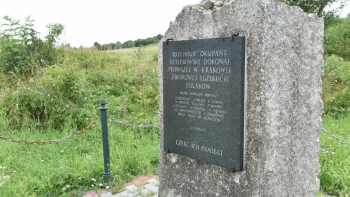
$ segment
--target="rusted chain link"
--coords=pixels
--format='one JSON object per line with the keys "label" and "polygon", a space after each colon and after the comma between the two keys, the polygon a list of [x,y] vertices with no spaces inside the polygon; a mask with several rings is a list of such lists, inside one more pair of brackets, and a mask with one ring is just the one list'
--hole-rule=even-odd
{"label": "rusted chain link", "polygon": [[108,118],[115,122],[126,126],[139,127],[143,128],[146,127],[152,127],[156,125],[159,125],[159,123],[155,123],[147,125],[142,125],[132,124],[118,120],[118,119],[110,117],[109,115]]}
{"label": "rusted chain link", "polygon": [[39,141],[28,142],[24,140],[16,140],[12,138],[8,137],[4,137],[0,135],[0,138],[3,139],[7,140],[9,142],[16,142],[20,144],[25,144],[38,145],[49,144],[53,144],[64,141],[68,139],[73,138],[77,136],[85,131],[95,124],[99,119],[100,121],[100,117],[94,121],[88,126],[84,128],[80,131],[72,134],[72,135],[65,137],[64,137],[60,139],[48,141],[38,142]]}
{"label": "rusted chain link", "polygon": [[339,141],[344,144],[346,144],[350,146],[350,143],[345,140],[341,138],[336,137],[334,134],[328,131],[323,128],[322,129],[325,133],[331,137],[335,138]]}

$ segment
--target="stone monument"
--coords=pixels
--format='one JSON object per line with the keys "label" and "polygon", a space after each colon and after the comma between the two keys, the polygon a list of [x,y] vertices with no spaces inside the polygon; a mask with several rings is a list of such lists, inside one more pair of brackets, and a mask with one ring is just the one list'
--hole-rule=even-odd
{"label": "stone monument", "polygon": [[[159,45],[158,53],[159,85],[161,98],[160,107],[160,136],[161,140],[159,152],[159,196],[171,197],[180,196],[235,196],[239,197],[286,196],[316,196],[319,190],[319,181],[317,177],[320,171],[318,157],[321,147],[320,137],[322,126],[321,116],[323,109],[322,96],[323,52],[323,20],[315,15],[306,13],[299,7],[289,6],[277,0],[237,0],[225,2],[223,6],[213,11],[199,9],[197,4],[185,6],[165,34]],[[203,94],[208,93],[208,98],[198,99],[199,91],[191,91],[196,87],[209,89],[214,86],[191,83],[203,74],[196,74],[196,62],[189,57],[212,49],[211,55],[224,56],[224,52],[219,50],[215,44],[198,45],[214,39],[220,39],[226,42],[234,34],[239,34],[240,39],[244,39],[244,59],[242,75],[230,75],[222,73],[222,78],[218,79],[219,75],[211,76],[213,80],[230,81],[244,75],[244,80],[240,87],[243,91],[243,97],[239,102],[244,103],[242,112],[232,116],[225,114],[230,111],[216,110],[218,120],[222,121],[222,128],[217,126],[206,131],[214,120],[213,115],[209,118],[194,119],[190,116],[207,113],[214,99],[209,99],[210,94],[203,90]],[[233,141],[232,146],[242,142],[241,146],[218,149],[198,148],[198,153],[223,157],[223,163],[217,160],[196,155],[196,144],[193,140],[201,140],[197,135],[223,132],[232,133],[236,127],[224,127],[230,123],[220,117],[220,113],[226,115],[225,118],[233,118],[237,115],[243,120],[241,132],[242,141]],[[242,157],[238,156],[234,159],[242,158],[242,169],[232,169],[226,163],[233,159],[224,152],[242,147]],[[163,46],[174,46],[190,48],[199,52],[186,53],[185,60],[170,59],[171,55],[185,55],[184,51],[168,54],[169,50]],[[189,109],[190,106],[196,106],[197,111],[183,110],[174,118],[178,121],[169,121],[172,111],[171,102],[179,108]],[[227,91],[230,86],[221,87],[220,83],[211,90],[218,93]],[[229,73],[230,66],[235,69],[234,63],[239,60],[232,57],[224,68]],[[176,139],[177,134],[191,136],[192,142]],[[226,139],[213,137],[212,140],[219,144]],[[175,78],[187,81],[169,79],[169,72],[176,74]],[[203,58],[199,63],[202,70],[205,64]],[[171,149],[177,146],[181,147],[173,153]],[[240,93],[233,91],[233,99]],[[175,145],[170,149],[166,147],[170,143]],[[173,89],[176,94],[184,94],[170,96]],[[188,70],[188,76],[182,75]],[[225,61],[218,62],[224,66]],[[172,63],[177,66],[169,68]],[[236,54],[234,50],[229,56]],[[226,107],[232,111],[237,109]],[[223,103],[221,107],[227,109]],[[182,114],[187,117],[181,119]],[[193,96],[187,96],[192,92]],[[215,105],[219,109],[221,105]],[[209,141],[205,139],[202,143]]]}

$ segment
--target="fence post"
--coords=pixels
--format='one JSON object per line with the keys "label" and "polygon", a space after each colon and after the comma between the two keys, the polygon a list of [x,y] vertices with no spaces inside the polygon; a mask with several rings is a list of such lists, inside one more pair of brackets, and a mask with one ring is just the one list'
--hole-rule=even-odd
{"label": "fence post", "polygon": [[101,106],[99,109],[101,112],[101,119],[102,131],[103,145],[104,161],[104,165],[105,171],[103,175],[104,180],[105,182],[109,182],[112,181],[111,179],[110,162],[109,148],[108,135],[107,115],[107,109],[109,108],[104,105],[108,103],[106,101],[103,97],[100,101]]}

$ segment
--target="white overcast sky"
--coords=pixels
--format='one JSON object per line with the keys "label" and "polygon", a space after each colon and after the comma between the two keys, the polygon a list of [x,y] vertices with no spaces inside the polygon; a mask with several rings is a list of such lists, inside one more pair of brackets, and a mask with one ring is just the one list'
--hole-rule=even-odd
{"label": "white overcast sky", "polygon": [[[61,41],[65,41],[75,47],[83,46],[86,47],[91,47],[95,41],[101,44],[114,43],[118,41],[123,42],[130,40],[143,39],[161,34],[163,35],[169,26],[170,21],[174,21],[177,15],[185,5],[199,3],[201,0],[178,0],[174,1],[156,0],[151,1],[137,0],[124,1],[118,0],[102,0],[98,1],[78,0],[62,0],[58,1],[38,0],[7,0],[0,3],[0,26],[6,21],[2,18],[7,15],[11,18],[19,20],[23,23],[25,17],[31,15],[31,18],[35,20],[35,29],[40,32],[43,36],[47,34],[45,25],[49,23],[60,23],[65,26],[64,35],[60,36]],[[349,4],[342,12],[342,17],[346,17],[350,10]]]}

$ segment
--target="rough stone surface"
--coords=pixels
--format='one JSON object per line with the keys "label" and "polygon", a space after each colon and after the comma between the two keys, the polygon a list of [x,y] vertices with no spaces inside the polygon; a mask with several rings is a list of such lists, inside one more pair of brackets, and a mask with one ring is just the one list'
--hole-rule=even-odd
{"label": "rough stone surface", "polygon": [[214,6],[222,6],[223,4],[223,2],[221,1],[216,1],[214,4]]}
{"label": "rough stone surface", "polygon": [[203,2],[201,6],[205,9],[210,9],[208,8],[212,7],[213,3],[209,0],[207,0]]}
{"label": "rough stone surface", "polygon": [[[215,12],[202,11],[195,5],[185,6],[167,31],[159,46],[159,83],[161,99],[160,108],[160,129],[161,139],[159,155],[159,196],[175,197],[180,196],[237,196],[241,197],[284,196],[316,196],[319,190],[320,181],[316,178],[320,171],[320,165],[318,161],[321,145],[319,138],[322,126],[321,116],[323,109],[323,104],[321,99],[322,89],[321,75],[323,74],[323,20],[312,14],[304,13],[300,7],[292,7],[276,0],[236,0],[230,4],[226,4],[219,10]],[[237,32],[246,37],[246,54],[247,60],[246,69],[246,94],[245,147],[245,163],[243,172],[233,173],[223,168],[178,155],[164,152],[163,141],[163,86],[162,75],[163,71],[162,42],[169,38],[176,40],[186,40],[190,37],[205,38],[228,37]]]}

